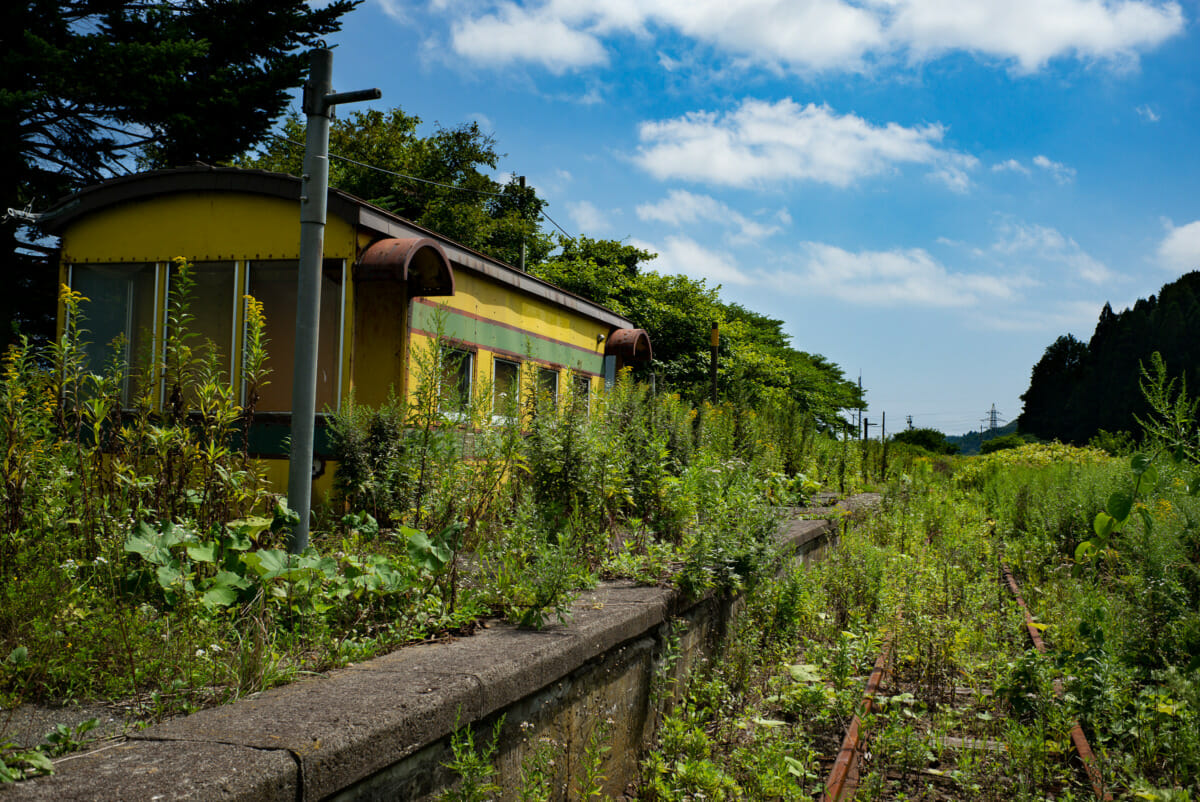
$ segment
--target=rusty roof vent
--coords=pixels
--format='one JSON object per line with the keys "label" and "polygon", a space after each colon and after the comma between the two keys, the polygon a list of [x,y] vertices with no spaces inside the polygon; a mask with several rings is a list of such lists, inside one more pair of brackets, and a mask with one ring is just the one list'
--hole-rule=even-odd
{"label": "rusty roof vent", "polygon": [[449,261],[442,247],[431,238],[389,238],[374,242],[361,254],[355,269],[355,278],[361,281],[394,280],[407,282],[411,296],[441,296],[454,294],[454,275]]}
{"label": "rusty roof vent", "polygon": [[644,329],[616,329],[608,336],[605,349],[606,355],[615,355],[620,357],[626,362],[643,362],[652,360],[652,350],[649,336]]}

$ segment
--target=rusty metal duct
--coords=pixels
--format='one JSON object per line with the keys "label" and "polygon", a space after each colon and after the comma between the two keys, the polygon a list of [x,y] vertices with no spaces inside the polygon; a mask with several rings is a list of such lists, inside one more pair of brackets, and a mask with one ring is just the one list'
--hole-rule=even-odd
{"label": "rusty metal duct", "polygon": [[605,351],[606,355],[616,355],[626,362],[643,362],[652,360],[652,350],[649,336],[644,329],[616,329],[608,336]]}
{"label": "rusty metal duct", "polygon": [[355,277],[361,281],[393,280],[407,283],[410,296],[442,296],[454,294],[454,274],[447,256],[439,244],[430,238],[388,238],[372,243],[361,255],[355,268]]}

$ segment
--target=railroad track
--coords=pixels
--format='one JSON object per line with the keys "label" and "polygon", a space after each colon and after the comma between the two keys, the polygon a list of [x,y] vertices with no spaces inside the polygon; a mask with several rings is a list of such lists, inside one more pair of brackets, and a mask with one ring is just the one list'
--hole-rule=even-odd
{"label": "railroad track", "polygon": [[[1000,764],[1016,762],[1012,753],[1021,746],[990,735],[1003,733],[1004,712],[991,689],[952,689],[947,707],[967,714],[959,718],[966,726],[957,731],[935,724],[936,712],[913,705],[899,710],[912,721],[901,729],[917,736],[915,754],[896,756],[897,742],[885,736],[896,727],[885,719],[896,714],[897,704],[908,705],[921,692],[910,680],[894,674],[898,640],[904,637],[903,620],[900,614],[885,638],[865,687],[860,704],[847,727],[840,749],[830,763],[822,800],[833,802],[855,799],[861,790],[870,799],[1008,799],[1006,787],[983,788],[963,781],[962,765],[977,766],[988,761]],[[1100,768],[1078,721],[1069,722],[1070,753],[1053,755],[1061,763],[1073,762],[1098,801],[1109,802],[1114,798],[1105,786]],[[1048,652],[1040,631],[1023,598],[1018,583],[1007,566],[1001,565],[1002,581],[1021,610],[1028,639],[1039,655]],[[1061,680],[1052,681],[1056,700],[1063,695]],[[1057,797],[1054,779],[1049,779],[1046,791]],[[914,751],[914,741],[899,744],[901,750]],[[989,723],[983,730],[971,725],[977,720]]]}

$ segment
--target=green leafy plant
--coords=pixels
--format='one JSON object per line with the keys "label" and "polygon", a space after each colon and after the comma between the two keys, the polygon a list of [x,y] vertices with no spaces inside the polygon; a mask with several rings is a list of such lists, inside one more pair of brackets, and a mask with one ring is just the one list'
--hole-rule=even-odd
{"label": "green leafy plant", "polygon": [[458,778],[454,786],[438,797],[445,802],[482,802],[493,799],[502,789],[494,780],[496,773],[493,761],[497,751],[504,718],[502,717],[494,723],[491,740],[477,748],[475,741],[475,733],[470,725],[458,727],[452,735],[450,745],[454,757],[444,766],[452,771]]}
{"label": "green leafy plant", "polygon": [[14,782],[34,776],[53,774],[54,770],[53,764],[48,754],[42,749],[26,749],[18,748],[11,740],[0,740],[0,785]]}

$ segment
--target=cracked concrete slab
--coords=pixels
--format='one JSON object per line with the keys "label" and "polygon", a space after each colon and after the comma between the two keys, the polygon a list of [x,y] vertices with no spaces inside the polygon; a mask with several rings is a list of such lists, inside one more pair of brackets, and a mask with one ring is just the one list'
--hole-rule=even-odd
{"label": "cracked concrete slab", "polygon": [[56,764],[56,775],[35,778],[0,788],[0,799],[9,802],[127,802],[133,800],[195,800],[201,802],[224,800],[253,800],[257,802],[295,802],[299,798],[299,778],[296,760],[285,750],[263,750],[224,744],[130,740],[76,755]]}

